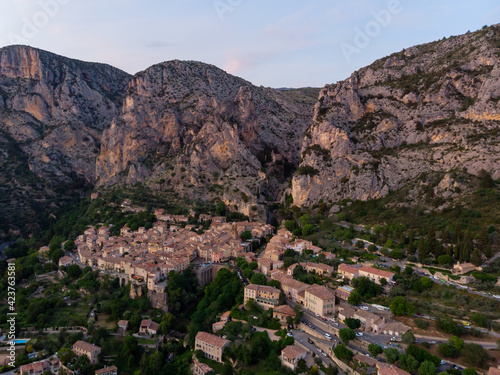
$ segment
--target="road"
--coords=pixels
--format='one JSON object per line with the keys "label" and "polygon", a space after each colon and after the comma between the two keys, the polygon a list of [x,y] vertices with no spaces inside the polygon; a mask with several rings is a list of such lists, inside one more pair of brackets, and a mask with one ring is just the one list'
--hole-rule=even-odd
{"label": "road", "polygon": [[292,330],[293,338],[294,336],[295,341],[299,342],[312,352],[314,352],[318,357],[322,359],[326,367],[330,365],[336,366],[334,362],[330,358],[328,355],[331,353],[324,353],[327,355],[325,356],[316,345],[308,342],[308,338],[314,342],[320,342],[331,347],[332,346],[332,342],[325,340],[321,340],[317,338],[313,337],[309,335],[304,332],[297,330]]}

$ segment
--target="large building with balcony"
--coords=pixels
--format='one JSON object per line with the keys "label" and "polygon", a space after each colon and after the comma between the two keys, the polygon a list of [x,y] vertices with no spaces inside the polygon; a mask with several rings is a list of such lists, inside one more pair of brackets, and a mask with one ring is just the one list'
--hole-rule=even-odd
{"label": "large building with balcony", "polygon": [[279,305],[279,300],[280,290],[273,287],[253,284],[249,284],[249,285],[245,287],[244,294],[244,303],[246,304],[248,300],[253,299],[261,306],[266,309],[275,307]]}

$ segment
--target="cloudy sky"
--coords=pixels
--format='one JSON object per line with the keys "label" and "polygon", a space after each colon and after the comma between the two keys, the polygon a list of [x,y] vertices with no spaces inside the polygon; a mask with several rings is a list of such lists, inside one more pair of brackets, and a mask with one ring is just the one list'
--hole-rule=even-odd
{"label": "cloudy sky", "polygon": [[349,0],[134,0],[0,0],[0,46],[15,44],[26,44],[70,57],[88,61],[105,62],[131,73],[136,73],[156,63],[173,59],[196,60],[210,63],[259,85],[275,87],[319,86],[346,78],[355,70],[391,53],[413,45],[479,29],[483,26],[500,23],[500,3],[496,0]]}

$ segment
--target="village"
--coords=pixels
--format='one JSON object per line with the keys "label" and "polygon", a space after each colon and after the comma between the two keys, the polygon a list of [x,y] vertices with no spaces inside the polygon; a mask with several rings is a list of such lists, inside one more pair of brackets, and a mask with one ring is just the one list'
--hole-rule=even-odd
{"label": "village", "polygon": [[[326,251],[309,241],[295,236],[285,228],[276,229],[269,224],[245,221],[227,223],[224,216],[199,215],[196,224],[190,224],[189,216],[168,214],[160,209],[154,211],[157,219],[150,228],[140,227],[134,230],[125,225],[118,236],[112,236],[108,225],[88,228],[74,240],[74,248],[59,259],[60,273],[75,265],[83,269],[89,267],[113,279],[118,279],[121,286],[130,285],[130,297],[137,298],[146,293],[153,308],[169,311],[167,281],[171,272],[182,272],[192,265],[200,286],[210,285],[221,269],[235,270],[244,288],[243,304],[237,308],[244,311],[251,303],[255,303],[264,311],[272,309],[271,316],[294,342],[284,347],[280,355],[281,364],[294,371],[306,363],[308,367],[317,367],[319,358],[324,366],[335,365],[348,375],[354,372],[335,352],[335,348],[347,343],[341,331],[352,331],[349,348],[357,362],[370,373],[386,375],[409,375],[410,373],[392,364],[373,358],[371,346],[403,350],[398,347],[406,333],[412,335],[411,327],[395,319],[388,307],[352,301],[351,296],[356,293],[352,283],[360,278],[376,285],[387,296],[395,284],[395,273],[380,267],[376,261],[366,261],[354,256],[346,262],[342,259],[336,268],[332,265],[337,255]],[[224,362],[224,350],[232,344],[225,333],[225,328],[231,321],[242,321],[233,317],[232,311],[225,311],[212,326],[212,331],[199,331],[195,336],[194,350],[203,353],[204,358],[220,363]],[[138,331],[130,331],[129,321],[125,319],[118,320],[116,334],[147,338],[155,349],[165,340],[165,332],[161,332],[160,324],[151,317],[141,321]],[[64,366],[57,356],[21,366],[20,374],[38,375],[48,371],[56,375],[62,368],[68,375],[74,372]],[[92,366],[100,362],[101,347],[80,339],[70,347],[75,356],[86,356]],[[204,375],[212,373],[214,369],[193,355],[192,360],[192,373]],[[295,277],[297,269],[318,278],[322,282],[302,282]],[[285,258],[291,254],[308,255],[308,260],[285,265]],[[275,334],[277,330],[258,328],[257,317],[249,318],[247,323],[279,340]],[[115,365],[95,371],[96,375],[118,375],[118,369]],[[246,277],[238,265],[242,262],[256,265]],[[459,274],[469,271],[472,265],[459,264],[455,271]],[[439,344],[433,338],[420,335],[419,339]],[[261,283],[251,283],[255,275],[261,275]],[[48,246],[40,249],[42,255],[48,251]],[[454,366],[442,360],[441,366]],[[208,229],[199,231],[202,224]]]}

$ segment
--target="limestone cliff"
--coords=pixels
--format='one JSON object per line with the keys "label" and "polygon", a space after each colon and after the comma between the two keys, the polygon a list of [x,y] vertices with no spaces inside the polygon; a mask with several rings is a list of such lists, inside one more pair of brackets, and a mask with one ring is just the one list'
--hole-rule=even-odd
{"label": "limestone cliff", "polygon": [[95,180],[95,160],[99,150],[102,131],[111,124],[111,120],[118,112],[130,75],[106,65],[81,62],[25,46],[12,46],[0,49],[0,188],[1,231],[20,229],[19,225],[32,225],[51,204],[58,206],[64,202],[64,198],[75,193],[86,184],[90,185]]}
{"label": "limestone cliff", "polygon": [[[312,123],[305,133],[302,145],[302,159],[290,190],[296,205],[311,205],[319,201],[336,202],[344,199],[365,200],[383,196],[410,183],[425,184],[427,175],[431,172],[458,171],[476,175],[483,169],[491,173],[494,179],[500,178],[500,26],[496,25],[472,33],[410,48],[382,59],[352,74],[349,79],[323,87],[316,104]],[[449,192],[447,198],[460,195],[458,190]]]}
{"label": "limestone cliff", "polygon": [[313,115],[313,108],[306,99],[273,89],[257,87],[246,81],[228,74],[213,66],[197,62],[170,61],[152,67],[134,76],[128,88],[125,103],[120,114],[105,132],[97,165],[98,185],[107,186],[115,183],[130,184],[144,181],[150,188],[158,190],[171,189],[183,198],[207,200],[217,197],[244,213],[265,219],[265,210],[259,204],[266,199],[274,199],[279,192],[287,174],[299,163],[301,138]]}

